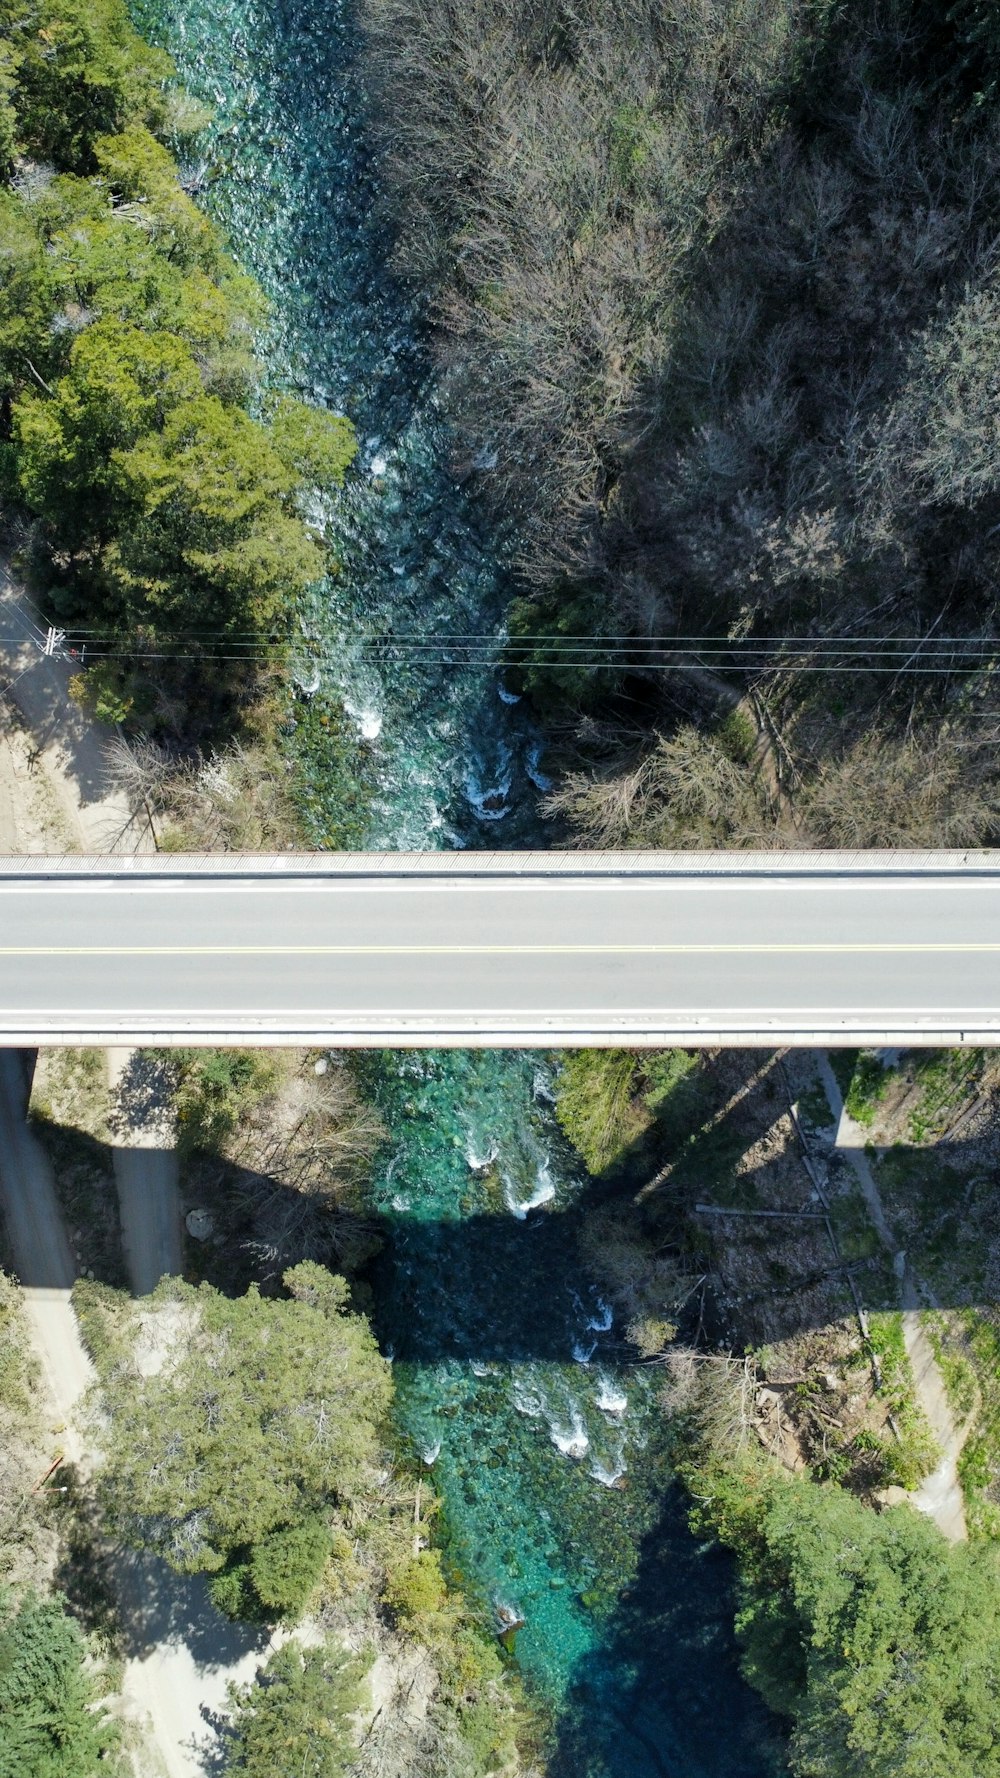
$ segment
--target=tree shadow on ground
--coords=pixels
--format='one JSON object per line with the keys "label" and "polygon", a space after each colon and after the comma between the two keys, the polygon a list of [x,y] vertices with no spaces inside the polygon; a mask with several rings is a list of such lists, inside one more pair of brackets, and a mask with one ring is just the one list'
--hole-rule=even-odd
{"label": "tree shadow on ground", "polygon": [[119,1613],[123,1654],[129,1659],[142,1659],[159,1646],[186,1645],[197,1668],[211,1670],[229,1666],[251,1651],[266,1649],[272,1633],[268,1627],[233,1621],[219,1614],[208,1593],[208,1581],[204,1575],[179,1575],[159,1558],[118,1545],[110,1557],[120,1604]]}
{"label": "tree shadow on ground", "polygon": [[110,1099],[109,1124],[113,1135],[125,1138],[137,1131],[168,1132],[172,1124],[173,1071],[162,1055],[143,1050],[131,1050],[117,1080]]}

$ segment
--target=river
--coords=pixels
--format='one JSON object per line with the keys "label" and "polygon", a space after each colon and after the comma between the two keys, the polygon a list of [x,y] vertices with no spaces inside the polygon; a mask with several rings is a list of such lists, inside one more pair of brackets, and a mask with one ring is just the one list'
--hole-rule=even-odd
{"label": "river", "polygon": [[[376,1054],[365,1061],[366,1089],[380,1103],[393,1139],[371,1190],[391,1234],[377,1280],[379,1338],[395,1360],[399,1425],[445,1500],[450,1557],[474,1593],[523,1617],[516,1658],[554,1711],[553,1778],[769,1778],[785,1769],[774,1727],[735,1667],[731,1568],[720,1552],[694,1545],[670,1470],[652,1373],[614,1364],[620,1348],[610,1308],[577,1259],[576,1232],[590,1189],[552,1116],[550,1058],[497,1052]],[[351,415],[362,450],[346,491],[323,516],[340,566],[304,616],[300,678],[306,690],[287,743],[307,770],[307,811],[317,844],[341,844],[344,833],[380,848],[505,846],[545,842],[534,807],[544,780],[540,737],[495,670],[468,668],[447,638],[461,632],[499,637],[510,585],[509,543],[489,525],[470,482],[452,474],[419,300],[389,275],[376,172],[366,151],[361,58],[349,8],[324,0],[141,0],[136,22],[173,53],[186,86],[216,112],[185,172],[274,304],[262,352],[276,381]],[[353,769],[367,786],[363,812],[344,824],[345,783]],[[421,660],[374,639],[417,632],[434,643]],[[325,735],[340,705],[349,720],[335,749]]]}

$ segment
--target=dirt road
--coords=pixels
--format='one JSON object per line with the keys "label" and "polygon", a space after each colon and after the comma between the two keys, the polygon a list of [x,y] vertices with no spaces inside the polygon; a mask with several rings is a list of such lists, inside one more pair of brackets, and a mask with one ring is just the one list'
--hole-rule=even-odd
{"label": "dirt road", "polygon": [[180,1275],[183,1266],[180,1193],[176,1135],[170,1106],[169,1081],[164,1065],[141,1052],[115,1048],[107,1050],[108,1079],[112,1097],[111,1123],[114,1165],[126,1260],[133,1293],[137,1296],[149,1295],[163,1275]]}
{"label": "dirt road", "polygon": [[[203,1581],[176,1576],[162,1563],[122,1551],[114,1574],[126,1655],[119,1710],[141,1728],[144,1743],[137,1752],[137,1771],[145,1778],[204,1778],[205,1758],[216,1741],[211,1718],[224,1708],[228,1683],[248,1681],[269,1647],[268,1634],[226,1622],[212,1607]],[[89,1464],[80,1403],[95,1374],[83,1347],[70,1297],[76,1270],[62,1220],[49,1158],[26,1125],[27,1083],[19,1052],[0,1049],[0,1201],[15,1265],[22,1284],[32,1338],[68,1455],[86,1472]]]}
{"label": "dirt road", "polygon": [[79,1463],[83,1446],[74,1419],[81,1398],[95,1375],[81,1342],[69,1295],[76,1277],[75,1263],[63,1225],[49,1159],[25,1123],[28,1089],[20,1052],[0,1048],[0,1197],[11,1250],[22,1287],[33,1342],[58,1419],[67,1425],[63,1441],[68,1455]]}
{"label": "dirt road", "polygon": [[[13,679],[17,712],[0,734],[0,852],[144,851],[151,841],[121,795],[107,790],[102,751],[110,735],[82,714],[67,693],[72,666],[40,656],[34,612],[0,569],[0,627],[23,639],[0,643],[0,690]],[[269,1649],[267,1633],[232,1625],[213,1609],[203,1581],[176,1576],[161,1562],[122,1551],[115,1572],[119,1619],[126,1655],[119,1708],[141,1731],[134,1758],[138,1778],[201,1778],[217,1765],[214,1718],[224,1709],[229,1682],[247,1682]],[[25,1123],[28,1091],[19,1053],[0,1049],[0,1204],[24,1297],[32,1336],[64,1448],[86,1475],[89,1457],[80,1402],[95,1375],[81,1341],[69,1294],[76,1275],[48,1156]],[[130,1275],[135,1295],[147,1294],[164,1274],[181,1270],[181,1236],[176,1157],[162,1080],[144,1057],[119,1050],[108,1054],[109,1079],[116,1097],[115,1170]]]}
{"label": "dirt road", "polygon": [[891,1257],[899,1280],[904,1340],[913,1375],[916,1396],[942,1453],[939,1463],[912,1494],[913,1504],[927,1514],[950,1541],[963,1541],[967,1536],[963,1496],[957,1468],[967,1429],[956,1424],[933,1347],[921,1318],[919,1285],[887,1222],[878,1187],[865,1151],[866,1133],[847,1113],[840,1088],[826,1054],[819,1056],[819,1069],[828,1102],[836,1120],[835,1150],[843,1154],[855,1173],[879,1239]]}

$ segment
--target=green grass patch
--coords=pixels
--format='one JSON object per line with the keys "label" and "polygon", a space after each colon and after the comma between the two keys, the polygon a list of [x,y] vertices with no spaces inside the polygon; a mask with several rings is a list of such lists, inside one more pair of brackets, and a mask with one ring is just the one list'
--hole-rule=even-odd
{"label": "green grass patch", "polygon": [[561,1126],[592,1174],[599,1175],[623,1164],[655,1129],[658,1139],[676,1140],[689,1129],[692,1119],[704,1117],[701,1073],[697,1058],[685,1050],[641,1051],[618,1049],[588,1049],[564,1053],[556,1084],[556,1114]]}
{"label": "green grass patch", "polygon": [[859,1051],[846,1049],[830,1049],[829,1054],[830,1063],[845,1103],[849,1092]]}
{"label": "green grass patch", "polygon": [[861,1127],[868,1128],[874,1123],[876,1112],[886,1095],[893,1071],[884,1067],[877,1055],[869,1051],[860,1051],[857,1057],[845,1098],[845,1110]]}
{"label": "green grass patch", "polygon": [[971,1536],[1000,1540],[1000,1329],[989,1310],[972,1308],[935,1320],[935,1345],[955,1412],[961,1420],[975,1412],[976,1419],[959,1460],[958,1471],[965,1498],[967,1524]]}
{"label": "green grass patch", "polygon": [[897,1429],[898,1437],[887,1438],[882,1445],[886,1480],[907,1489],[915,1488],[934,1468],[941,1454],[928,1422],[916,1399],[912,1371],[905,1346],[902,1315],[894,1311],[876,1313],[870,1316],[870,1344],[879,1358],[882,1372],[881,1392]]}
{"label": "green grass patch", "polygon": [[978,1410],[982,1399],[975,1368],[969,1356],[953,1337],[946,1316],[937,1314],[927,1320],[928,1331],[947,1392],[953,1413],[960,1424],[966,1422],[972,1413]]}
{"label": "green grass patch", "polygon": [[971,1096],[984,1072],[989,1053],[981,1049],[950,1049],[920,1053],[914,1064],[914,1075],[921,1088],[921,1096],[909,1119],[909,1135],[912,1141],[919,1143],[927,1142],[943,1132],[961,1107],[963,1101]]}

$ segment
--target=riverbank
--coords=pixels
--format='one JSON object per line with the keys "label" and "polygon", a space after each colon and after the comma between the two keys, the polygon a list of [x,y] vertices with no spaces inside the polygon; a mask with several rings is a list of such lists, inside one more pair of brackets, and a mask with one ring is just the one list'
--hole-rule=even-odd
{"label": "riverbank", "polygon": [[[650,1155],[637,1215],[663,1218],[646,1261],[607,1223],[607,1192],[584,1175],[553,1114],[553,1058],[499,1055],[366,1057],[358,1078],[390,1134],[377,1153],[362,1205],[382,1247],[360,1284],[395,1372],[396,1431],[410,1458],[390,1507],[400,1571],[387,1577],[380,1557],[327,1602],[335,1618],[371,1588],[394,1623],[449,1611],[438,1552],[414,1547],[428,1469],[445,1508],[444,1567],[473,1601],[468,1640],[443,1637],[427,1710],[412,1735],[401,1718],[361,1756],[375,1772],[400,1753],[446,1772],[496,1764],[495,1721],[469,1697],[472,1653],[483,1690],[511,1703],[491,1620],[555,1720],[548,1768],[553,1778],[644,1778],[674,1766],[698,1778],[769,1778],[786,1764],[785,1734],[738,1676],[732,1566],[693,1538],[673,1467],[660,1378],[672,1330],[687,1316],[694,1338],[742,1348],[804,1317],[800,1456],[828,1486],[795,1495],[836,1527],[856,1523],[835,1484],[837,1464],[907,1486],[928,1453],[887,1297],[878,1323],[845,1337],[832,1390],[814,1376],[831,1324],[851,1317],[853,1264],[870,1261],[873,1284],[893,1289],[846,1186],[827,1222],[821,1189],[803,1162],[772,1058],[755,1058],[752,1079],[716,1058],[719,1091],[699,1118],[685,1067],[645,1081],[646,1108],[624,1140]],[[441,416],[442,387],[429,363],[420,297],[390,278],[378,173],[365,142],[366,91],[354,16],[349,9],[187,1],[148,13],[217,115],[199,138],[183,137],[184,175],[273,297],[272,319],[260,323],[269,376],[257,385],[264,406],[290,386],[353,416],[361,442],[356,470],[326,499],[306,476],[306,527],[324,538],[326,578],[297,586],[291,696],[279,715],[306,831],[327,846],[354,832],[375,846],[518,844],[534,833],[547,770],[522,684],[500,666],[515,539],[491,524],[476,491],[497,469],[488,439],[460,464]],[[755,737],[739,719],[704,743],[692,730],[655,751],[668,776],[637,772],[655,815],[674,807],[663,786],[689,785],[691,833],[760,816],[754,798],[738,801],[741,765],[764,777]],[[283,1242],[301,1231],[295,1181],[272,1180],[270,1161],[259,1173],[250,1229],[255,1260],[277,1292]],[[176,493],[178,432],[158,420],[143,431],[140,457],[113,461],[153,503],[160,473]],[[276,466],[274,425],[248,433],[230,399],[226,438],[235,430],[275,494],[267,522],[303,506]],[[226,1546],[228,1598],[245,1605],[254,1555]],[[611,130],[640,183],[646,142],[620,117]],[[209,760],[217,795],[232,805],[248,780]],[[29,391],[40,463],[48,462],[43,404]],[[710,1244],[733,1268],[719,1289],[702,1260]],[[99,683],[110,709],[135,689],[112,675]],[[677,1115],[663,1148],[647,1143],[665,1105]],[[780,1403],[788,1345],[763,1378]],[[191,692],[197,734],[206,733],[205,677]],[[694,1234],[699,1218],[721,1220],[728,1233],[714,1244]],[[768,1238],[738,1238],[764,1201]],[[120,144],[107,163],[118,199],[125,197]],[[741,1521],[748,1550],[779,1532]],[[51,371],[61,393],[88,354]],[[689,1226],[677,1229],[677,1191],[691,1198]],[[842,1393],[858,1418],[834,1431]],[[767,795],[780,808],[786,788],[772,771]],[[764,1696],[782,1714],[789,1698],[765,1683]],[[150,593],[142,549],[128,563]],[[260,609],[226,615],[261,630]],[[786,1215],[798,1238],[771,1237]],[[195,653],[189,610],[179,639]],[[118,558],[103,564],[119,593]],[[748,1142],[743,1117],[761,1121]]]}

